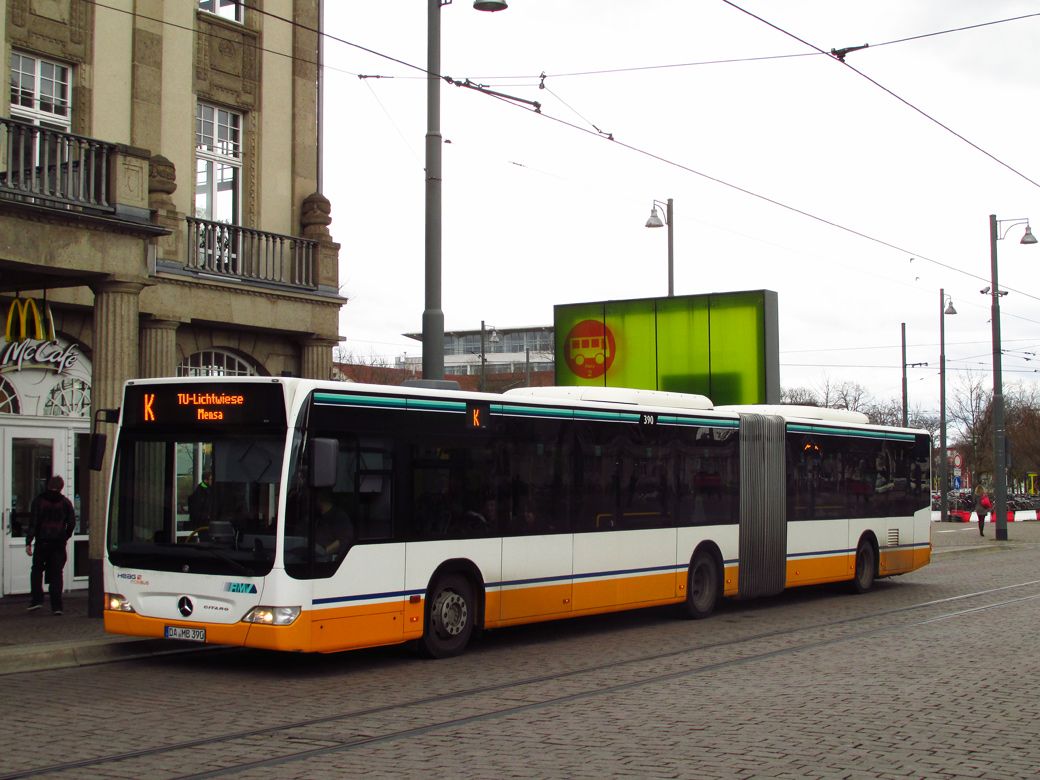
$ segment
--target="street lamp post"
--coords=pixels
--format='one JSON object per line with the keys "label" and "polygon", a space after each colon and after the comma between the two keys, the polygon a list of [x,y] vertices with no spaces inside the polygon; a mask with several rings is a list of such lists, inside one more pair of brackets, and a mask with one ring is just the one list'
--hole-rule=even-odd
{"label": "street lamp post", "polygon": [[948,495],[948,472],[945,379],[945,344],[944,340],[945,316],[956,314],[951,298],[947,307],[944,289],[940,288],[940,352],[939,365],[940,387],[940,499],[941,522],[946,522],[949,518]]}
{"label": "street lamp post", "polygon": [[487,330],[486,331],[485,321],[481,320],[481,349],[480,353],[481,365],[481,392],[487,392],[486,373],[486,365],[487,361],[486,354],[486,342],[497,343],[500,341],[496,328],[492,325],[490,335],[486,336]]}
{"label": "street lamp post", "polygon": [[[443,139],[440,130],[440,82],[441,78],[440,47],[440,7],[451,0],[428,0],[427,106],[425,215],[425,304],[422,334],[423,351],[422,362],[424,379],[444,380],[444,319],[441,294],[442,282],[441,274],[442,158]],[[474,9],[485,11],[498,11],[507,7],[505,0],[475,0]]]}
{"label": "street lamp post", "polygon": [[996,540],[1007,540],[1007,484],[1005,442],[1004,400],[1003,396],[999,300],[1006,292],[999,291],[998,280],[997,241],[1003,239],[1014,225],[1026,223],[1026,230],[1020,244],[1036,244],[1037,240],[1031,232],[1028,219],[1024,218],[998,221],[995,215],[990,215],[991,287],[980,291],[991,295],[992,307],[991,320],[992,328],[993,374],[994,389],[993,394],[994,460],[994,488],[995,536]]}
{"label": "street lamp post", "polygon": [[[654,200],[652,206],[652,212],[646,223],[645,227],[652,228],[657,228],[667,225],[668,231],[668,297],[674,297],[674,243],[673,220],[673,199],[669,198],[666,203]],[[663,222],[657,212],[658,204],[665,209],[665,218]]]}

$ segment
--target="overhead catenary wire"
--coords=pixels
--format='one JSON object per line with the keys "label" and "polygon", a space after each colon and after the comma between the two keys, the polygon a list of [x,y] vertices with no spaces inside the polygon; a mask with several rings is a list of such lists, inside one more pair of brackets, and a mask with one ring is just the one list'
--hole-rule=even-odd
{"label": "overhead catenary wire", "polygon": [[[710,175],[635,146],[618,141],[613,135],[599,130],[597,126],[583,117],[594,129],[594,133],[566,121],[541,112],[537,112],[546,118],[581,131],[609,140],[635,152],[688,172],[768,203],[875,243],[904,252],[908,251],[891,243],[856,230],[761,194]],[[252,8],[257,12],[290,25],[343,44],[420,72],[429,77],[425,68],[352,42],[329,33],[300,23],[260,8]],[[1040,185],[1001,161],[993,155],[964,138],[899,96],[853,68],[852,69],[926,117],[971,145],[990,158],[1037,186]],[[828,54],[824,50],[810,43],[766,20],[742,8],[729,0],[721,0],[726,4],[754,18],[814,50],[817,54]],[[966,271],[917,253],[909,252],[916,258],[983,282],[988,281],[985,277]],[[953,32],[993,24],[1029,18],[1040,14],[1029,14],[1023,16],[950,30],[944,32]],[[133,13],[116,7],[107,5],[99,0],[79,0],[120,13]],[[188,30],[193,28],[176,25],[164,19],[152,19],[156,22]],[[1040,297],[1004,286],[1009,290],[1039,301]],[[273,52],[295,59],[301,58],[279,52]],[[520,108],[525,108],[505,99],[505,102]],[[350,75],[361,76],[345,70]],[[138,14],[142,18],[152,18]],[[535,113],[532,109],[523,109]],[[908,40],[926,36],[922,35]],[[931,33],[935,35],[943,33]]]}
{"label": "overhead catenary wire", "polygon": [[[1040,187],[1039,183],[978,145],[882,84],[846,62],[844,57],[833,56],[834,59],[911,109],[967,144],[1016,175],[1035,186]],[[828,54],[825,50],[805,40],[785,29],[741,7],[730,0],[720,0],[725,4],[759,21],[777,31],[823,54]]]}

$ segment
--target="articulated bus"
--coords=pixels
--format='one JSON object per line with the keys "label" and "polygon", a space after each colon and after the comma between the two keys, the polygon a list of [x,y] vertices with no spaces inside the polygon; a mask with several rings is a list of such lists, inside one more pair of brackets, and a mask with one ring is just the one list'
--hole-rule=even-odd
{"label": "articulated bus", "polygon": [[671,603],[692,618],[708,617],[722,597],[766,597],[793,586],[844,581],[858,593],[870,589],[875,579],[911,571],[930,562],[930,439],[926,432],[869,425],[864,415],[803,407],[718,407],[702,396],[598,387],[526,388],[496,395],[423,387],[391,387],[285,378],[136,379],[125,386],[111,482],[104,572],[106,629],[113,633],[303,652],[329,652],[415,641],[424,655],[455,656],[484,629]]}

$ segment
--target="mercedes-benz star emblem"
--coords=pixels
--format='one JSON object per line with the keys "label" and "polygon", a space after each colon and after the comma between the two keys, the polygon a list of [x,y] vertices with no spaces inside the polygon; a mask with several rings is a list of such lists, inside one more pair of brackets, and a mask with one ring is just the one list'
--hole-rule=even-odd
{"label": "mercedes-benz star emblem", "polygon": [[187,617],[191,615],[193,611],[193,605],[191,600],[186,596],[180,598],[177,605],[179,611],[182,616]]}

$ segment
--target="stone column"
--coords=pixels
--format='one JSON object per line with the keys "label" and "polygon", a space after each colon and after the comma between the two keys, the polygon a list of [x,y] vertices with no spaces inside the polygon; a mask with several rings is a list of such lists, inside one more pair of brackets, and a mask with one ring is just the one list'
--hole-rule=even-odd
{"label": "stone column", "polygon": [[[104,281],[91,285],[94,295],[94,339],[92,389],[92,410],[118,408],[122,401],[122,387],[125,381],[138,376],[138,336],[139,296],[144,284],[119,281]],[[107,521],[108,477],[112,465],[113,425],[101,423],[98,430],[109,435],[102,471],[91,472],[89,547],[90,568],[89,576],[88,615],[101,618],[103,610],[103,578],[104,538]]]}
{"label": "stone column", "polygon": [[172,377],[176,375],[177,365],[177,352],[176,343],[177,329],[180,323],[176,321],[155,319],[141,321],[140,346],[140,377],[145,378]]}
{"label": "stone column", "polygon": [[301,341],[302,354],[301,359],[301,377],[306,378],[327,380],[331,378],[332,366],[332,349],[339,342],[329,339],[314,338]]}

